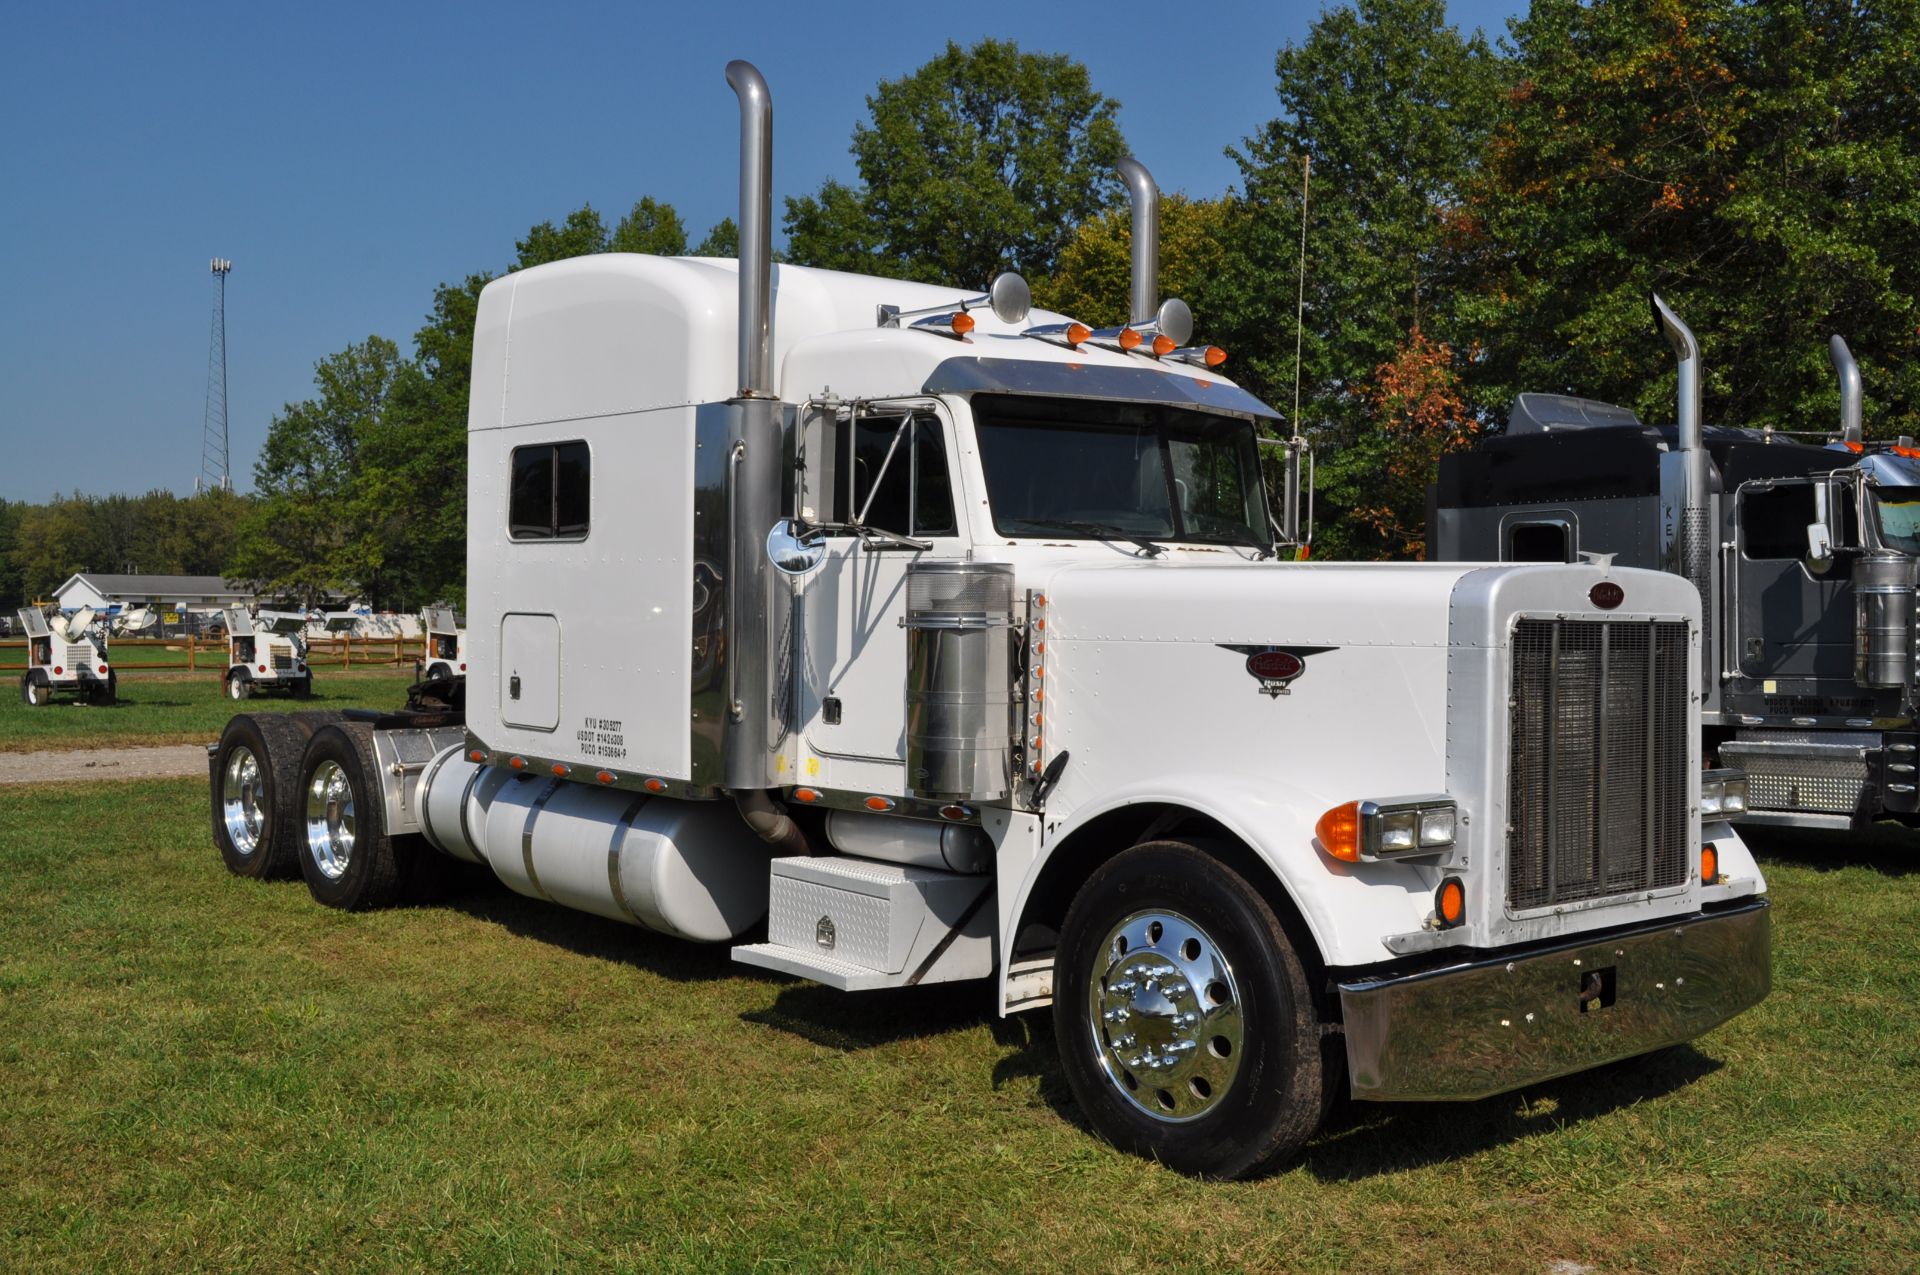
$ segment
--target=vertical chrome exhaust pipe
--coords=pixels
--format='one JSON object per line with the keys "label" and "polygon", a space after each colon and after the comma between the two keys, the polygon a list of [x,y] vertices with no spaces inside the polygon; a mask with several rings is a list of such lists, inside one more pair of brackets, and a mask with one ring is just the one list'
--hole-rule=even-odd
{"label": "vertical chrome exhaust pipe", "polygon": [[1119,160],[1116,167],[1129,192],[1132,211],[1131,280],[1128,322],[1135,325],[1154,322],[1159,305],[1158,286],[1159,258],[1159,191],[1148,170],[1135,158],[1128,156]]}
{"label": "vertical chrome exhaust pipe", "polygon": [[741,59],[727,63],[726,80],[739,99],[741,118],[739,181],[739,251],[738,290],[739,306],[738,363],[741,398],[770,397],[772,384],[770,278],[772,111],[769,88],[755,66]]}
{"label": "vertical chrome exhaust pipe", "polygon": [[727,714],[722,766],[725,785],[736,793],[772,788],[771,723],[775,710],[771,661],[772,571],[762,545],[779,513],[780,419],[773,389],[770,244],[772,107],[767,83],[752,64],[738,60],[728,63],[725,77],[739,99],[741,123],[738,289],[738,394],[730,405],[726,485],[730,539],[726,662]]}
{"label": "vertical chrome exhaust pipe", "polygon": [[1839,380],[1840,392],[1840,428],[1843,441],[1857,443],[1863,442],[1863,384],[1861,374],[1845,340],[1838,333],[1830,337],[1830,357]]}
{"label": "vertical chrome exhaust pipe", "polygon": [[[1701,362],[1699,345],[1692,331],[1656,293],[1649,293],[1657,331],[1667,339],[1676,356],[1678,374],[1677,449],[1682,458],[1683,472],[1679,529],[1671,568],[1694,584],[1702,601],[1703,635],[1714,635],[1714,605],[1711,593],[1712,526],[1707,455],[1703,443]],[[1711,689],[1714,661],[1710,648],[1701,659],[1703,678]],[[1706,640],[1709,648],[1715,644],[1710,636]]]}

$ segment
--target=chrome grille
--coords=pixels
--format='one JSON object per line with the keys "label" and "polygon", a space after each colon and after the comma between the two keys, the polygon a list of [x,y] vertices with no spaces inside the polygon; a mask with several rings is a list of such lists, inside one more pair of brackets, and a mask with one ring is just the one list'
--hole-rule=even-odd
{"label": "chrome grille", "polygon": [[1688,634],[1685,622],[1522,619],[1515,624],[1510,709],[1508,904],[1521,910],[1681,884],[1687,878]]}

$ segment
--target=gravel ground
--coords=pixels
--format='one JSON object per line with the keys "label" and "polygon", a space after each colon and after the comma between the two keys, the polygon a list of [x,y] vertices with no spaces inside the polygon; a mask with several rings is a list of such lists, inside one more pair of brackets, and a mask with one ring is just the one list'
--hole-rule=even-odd
{"label": "gravel ground", "polygon": [[0,753],[0,784],[202,776],[207,774],[207,754],[203,744],[48,751],[8,754]]}

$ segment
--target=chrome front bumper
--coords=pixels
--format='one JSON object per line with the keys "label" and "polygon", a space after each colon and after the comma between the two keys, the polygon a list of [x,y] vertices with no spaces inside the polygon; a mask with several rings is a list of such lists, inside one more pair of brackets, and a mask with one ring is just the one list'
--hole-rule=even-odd
{"label": "chrome front bumper", "polygon": [[1527,951],[1525,955],[1473,961],[1403,976],[1340,983],[1352,1095],[1369,1100],[1473,1100],[1693,1039],[1763,999],[1770,989],[1770,911],[1765,897],[1728,908],[1598,938],[1581,938]]}

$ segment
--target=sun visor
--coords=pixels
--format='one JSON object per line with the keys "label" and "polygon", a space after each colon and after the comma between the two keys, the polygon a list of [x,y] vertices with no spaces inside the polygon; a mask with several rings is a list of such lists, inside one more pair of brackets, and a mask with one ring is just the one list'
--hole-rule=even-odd
{"label": "sun visor", "polygon": [[1877,485],[1895,487],[1920,487],[1920,459],[1906,457],[1887,452],[1875,452],[1863,456],[1856,465]]}
{"label": "sun visor", "polygon": [[1089,400],[1103,399],[1190,408],[1257,419],[1279,419],[1280,413],[1238,387],[1156,368],[1134,368],[1034,360],[958,357],[943,361],[926,380],[922,390],[928,394],[989,392]]}

